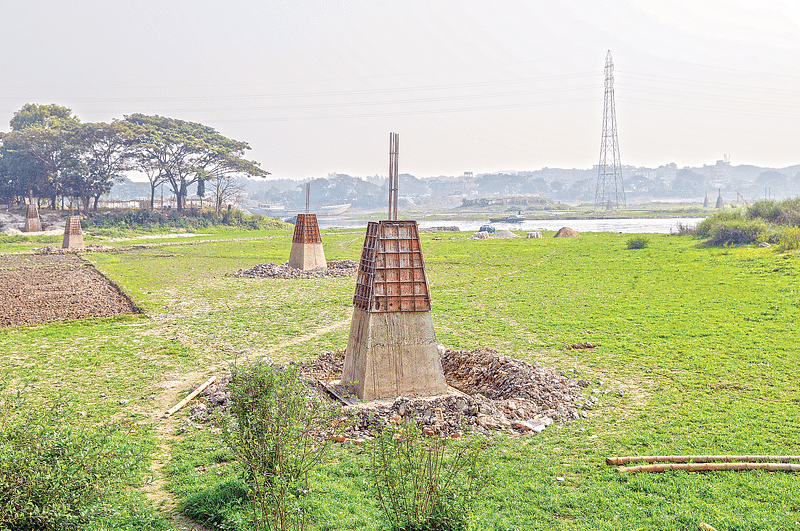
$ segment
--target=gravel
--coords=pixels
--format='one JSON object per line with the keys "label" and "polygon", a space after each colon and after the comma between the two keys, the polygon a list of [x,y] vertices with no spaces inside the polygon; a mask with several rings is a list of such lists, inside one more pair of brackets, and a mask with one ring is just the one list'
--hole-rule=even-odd
{"label": "gravel", "polygon": [[327,269],[307,270],[296,269],[288,266],[288,262],[281,264],[260,264],[248,269],[241,269],[230,275],[236,277],[259,278],[282,278],[286,279],[295,278],[319,278],[349,276],[355,275],[358,270],[358,262],[353,260],[333,260],[327,262]]}

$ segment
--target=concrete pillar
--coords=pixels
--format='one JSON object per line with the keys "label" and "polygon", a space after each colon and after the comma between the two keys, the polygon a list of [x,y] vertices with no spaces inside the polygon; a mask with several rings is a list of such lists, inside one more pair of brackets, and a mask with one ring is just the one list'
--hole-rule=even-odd
{"label": "concrete pillar", "polygon": [[32,203],[27,205],[27,210],[25,223],[24,228],[24,232],[38,232],[42,231],[42,227],[40,218],[38,212],[37,206]]}
{"label": "concrete pillar", "polygon": [[439,357],[431,313],[430,294],[416,221],[381,221],[369,223],[362,252],[354,298],[354,309],[341,383],[345,385],[352,385],[360,399],[369,400],[407,395],[427,396],[447,393],[447,387]]}
{"label": "concrete pillar", "polygon": [[69,216],[66,222],[62,248],[69,249],[80,249],[84,247],[84,244],[81,227],[80,216]]}
{"label": "concrete pillar", "polygon": [[289,261],[288,265],[294,268],[304,270],[327,269],[327,263],[325,257],[317,219],[315,214],[298,214],[296,221]]}

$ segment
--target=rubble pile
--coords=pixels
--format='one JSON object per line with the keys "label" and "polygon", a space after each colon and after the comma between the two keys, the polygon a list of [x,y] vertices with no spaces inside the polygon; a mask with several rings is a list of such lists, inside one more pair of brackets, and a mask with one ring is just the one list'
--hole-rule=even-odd
{"label": "rubble pile", "polygon": [[89,244],[82,248],[78,249],[69,249],[53,246],[48,246],[35,250],[34,253],[40,255],[54,255],[75,254],[79,252],[112,252],[120,250],[110,246],[99,244]]}
{"label": "rubble pile", "polygon": [[327,269],[307,270],[296,269],[288,266],[288,262],[281,264],[260,264],[248,269],[241,269],[230,275],[236,277],[261,278],[281,278],[285,279],[296,278],[319,278],[349,276],[355,275],[358,270],[358,262],[353,260],[333,260],[327,262]]}
{"label": "rubble pile", "polygon": [[[503,355],[491,349],[483,349],[454,351],[440,347],[440,354],[447,383],[455,390],[450,394],[431,397],[399,397],[342,407],[342,425],[346,426],[345,436],[356,443],[373,437],[382,425],[410,420],[416,422],[425,433],[450,438],[460,437],[465,430],[479,431],[506,430],[518,433],[539,433],[556,420],[564,422],[579,418],[581,408],[587,408],[586,404],[580,404],[582,388],[587,386],[589,382],[571,380],[557,371]],[[324,383],[339,379],[344,361],[344,351],[326,352],[313,360],[295,364],[299,374],[312,387],[327,395]],[[194,421],[208,422],[210,409],[226,409],[230,402],[227,377],[218,380],[203,392],[204,401],[192,407]]]}

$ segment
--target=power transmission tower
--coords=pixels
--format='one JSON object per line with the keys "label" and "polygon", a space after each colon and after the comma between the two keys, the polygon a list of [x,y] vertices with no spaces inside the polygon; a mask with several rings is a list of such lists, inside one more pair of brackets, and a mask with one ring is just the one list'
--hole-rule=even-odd
{"label": "power transmission tower", "polygon": [[598,167],[598,176],[595,201],[595,207],[607,206],[609,209],[615,206],[626,205],[621,164],[620,159],[614,98],[614,90],[613,63],[611,54],[609,49],[606,58],[605,71],[605,94],[600,157]]}

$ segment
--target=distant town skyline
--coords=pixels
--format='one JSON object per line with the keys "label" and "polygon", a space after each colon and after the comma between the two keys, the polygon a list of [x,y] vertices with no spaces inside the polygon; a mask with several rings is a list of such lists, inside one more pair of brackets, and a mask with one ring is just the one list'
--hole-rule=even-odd
{"label": "distant town skyline", "polygon": [[7,4],[0,24],[0,131],[9,131],[8,120],[26,103],[55,103],[71,108],[82,121],[108,121],[134,113],[157,114],[206,124],[253,147],[247,155],[277,178],[302,179],[336,173],[364,176],[388,173],[389,132],[400,134],[399,171],[422,177],[560,168],[591,168],[598,163],[603,105],[604,58],[610,49],[615,63],[615,98],[622,165],[653,168],[674,161],[679,167],[711,165],[728,153],[732,163],[777,168],[800,164],[800,4],[786,0],[740,0],[672,1],[619,0],[535,3],[520,1],[410,1],[397,4],[356,1],[302,3],[285,0],[216,2],[143,0],[134,4],[89,0],[75,4],[37,0]]}

